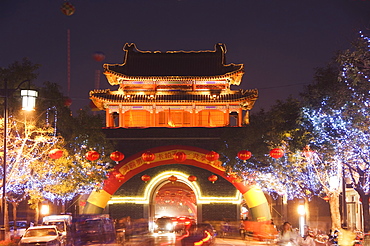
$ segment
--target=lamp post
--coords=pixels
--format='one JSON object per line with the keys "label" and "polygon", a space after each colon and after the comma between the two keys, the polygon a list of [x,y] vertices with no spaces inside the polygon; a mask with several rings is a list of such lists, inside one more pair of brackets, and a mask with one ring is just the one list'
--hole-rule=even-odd
{"label": "lamp post", "polygon": [[[4,88],[0,96],[4,98],[4,105],[3,111],[4,121],[3,144],[3,169],[2,192],[2,200],[3,204],[2,205],[3,219],[5,230],[4,239],[8,239],[7,236],[7,232],[9,231],[8,214],[8,210],[6,204],[6,177],[7,155],[7,141],[8,109],[8,98],[25,83],[28,82],[29,84],[31,80],[25,80],[20,83],[15,89],[8,89],[7,80],[4,80]],[[22,110],[27,110],[29,111],[35,109],[35,102],[38,94],[37,91],[28,89],[29,90],[21,90],[22,104]]]}
{"label": "lamp post", "polygon": [[346,186],[345,173],[345,169],[343,165],[342,170],[342,218],[341,216],[342,222],[342,227],[343,229],[347,229],[347,210],[346,193]]}
{"label": "lamp post", "polygon": [[299,230],[300,236],[302,236],[303,238],[305,231],[305,215],[306,213],[305,208],[305,204],[303,203],[304,204],[299,204],[297,210],[299,217]]}

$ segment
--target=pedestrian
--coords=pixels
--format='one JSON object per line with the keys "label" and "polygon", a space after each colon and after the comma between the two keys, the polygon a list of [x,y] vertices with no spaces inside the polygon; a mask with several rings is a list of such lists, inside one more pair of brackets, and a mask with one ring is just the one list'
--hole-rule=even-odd
{"label": "pedestrian", "polygon": [[244,222],[245,221],[241,220],[239,230],[240,235],[243,240],[246,239],[246,232]]}
{"label": "pedestrian", "polygon": [[309,230],[308,229],[303,237],[299,237],[298,240],[298,245],[301,246],[315,246],[316,244],[314,238],[313,232]]}
{"label": "pedestrian", "polygon": [[284,222],[281,230],[278,235],[278,244],[283,246],[290,245],[297,245],[297,234],[294,232],[293,232],[291,224],[288,222]]}

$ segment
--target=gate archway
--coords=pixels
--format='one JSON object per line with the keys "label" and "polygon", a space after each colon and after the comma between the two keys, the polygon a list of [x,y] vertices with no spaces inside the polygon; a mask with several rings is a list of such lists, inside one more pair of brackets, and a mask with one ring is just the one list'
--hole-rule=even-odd
{"label": "gate archway", "polygon": [[[234,177],[227,176],[227,175],[219,160],[213,161],[207,160],[206,155],[209,151],[204,149],[188,146],[173,145],[171,146],[163,146],[139,152],[120,162],[110,174],[107,180],[106,179],[101,190],[92,192],[87,200],[83,213],[86,214],[95,214],[102,213],[108,202],[112,196],[118,189],[123,184],[137,174],[149,168],[177,163],[187,165],[195,166],[212,172],[222,177],[232,183],[242,194],[247,206],[249,207],[250,213],[254,221],[269,221],[271,217],[267,200],[261,189],[255,185],[245,185],[242,180]],[[143,153],[149,151],[155,155],[155,160],[146,163],[141,157]],[[186,159],[180,162],[176,162],[173,157],[176,152],[182,152],[186,154]]]}

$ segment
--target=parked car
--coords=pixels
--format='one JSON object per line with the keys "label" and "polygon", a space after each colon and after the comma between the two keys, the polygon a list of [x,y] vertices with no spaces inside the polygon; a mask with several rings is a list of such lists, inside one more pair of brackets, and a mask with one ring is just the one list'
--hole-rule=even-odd
{"label": "parked car", "polygon": [[39,226],[29,227],[21,239],[19,243],[19,246],[41,245],[54,246],[64,246],[63,237],[62,238],[62,233],[58,231],[57,227],[54,225],[50,225],[52,226]]}
{"label": "parked car", "polygon": [[189,229],[188,236],[182,238],[181,243],[182,246],[189,246],[198,245],[209,246],[214,245],[215,242],[216,232],[212,225],[208,223],[199,223],[197,224],[193,224]]}
{"label": "parked car", "polygon": [[10,231],[10,235],[12,239],[19,239],[23,236],[25,232],[28,227],[28,222],[24,220],[20,220],[22,221],[16,221],[16,224],[14,224],[14,221],[10,221],[9,224]]}
{"label": "parked car", "polygon": [[72,217],[71,215],[50,215],[45,217],[44,216],[42,225],[53,225],[57,226],[59,232],[61,232],[63,237],[63,242],[64,240],[65,244],[69,246],[73,244],[73,241],[71,233]]}
{"label": "parked car", "polygon": [[98,243],[103,244],[110,243],[114,243],[116,239],[116,232],[114,226],[113,220],[110,219],[108,214],[93,214],[91,215],[82,215],[74,217],[72,221],[72,237],[74,240],[74,245],[84,245],[88,243]]}

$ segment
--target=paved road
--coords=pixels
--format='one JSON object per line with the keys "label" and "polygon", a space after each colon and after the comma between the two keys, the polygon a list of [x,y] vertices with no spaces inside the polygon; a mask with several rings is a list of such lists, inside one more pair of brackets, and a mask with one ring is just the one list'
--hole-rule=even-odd
{"label": "paved road", "polygon": [[[123,244],[117,244],[113,246],[181,246],[181,242],[175,234],[168,233],[170,234],[156,234],[148,236],[135,237],[131,239]],[[261,246],[266,244],[260,242],[254,241],[248,241],[239,239],[223,238],[216,238],[214,246]]]}

